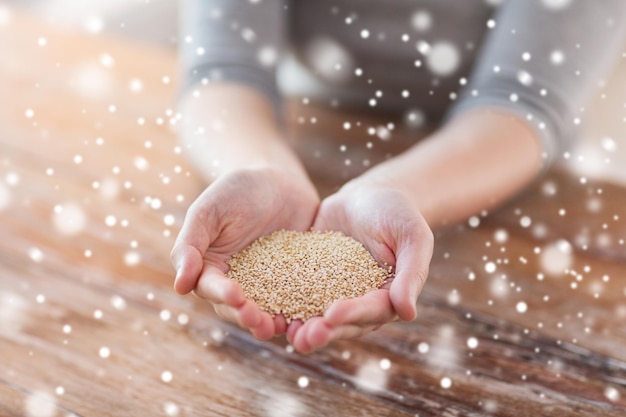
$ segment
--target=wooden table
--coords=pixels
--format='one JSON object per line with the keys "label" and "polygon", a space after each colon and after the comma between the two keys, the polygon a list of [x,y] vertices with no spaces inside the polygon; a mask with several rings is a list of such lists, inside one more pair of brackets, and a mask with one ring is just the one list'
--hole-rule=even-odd
{"label": "wooden table", "polygon": [[[120,39],[66,32],[17,13],[0,28],[0,287],[0,416],[423,416],[622,416],[626,410],[626,275],[625,224],[626,191],[611,184],[581,180],[559,170],[552,173],[529,192],[497,212],[471,223],[439,232],[430,280],[419,302],[419,318],[413,323],[394,323],[362,339],[337,343],[307,357],[293,352],[283,338],[261,343],[240,329],[217,319],[208,305],[192,297],[178,297],[171,289],[172,271],[167,257],[186,208],[203,187],[178,151],[172,127],[175,68],[173,52]],[[295,127],[311,136],[310,116],[317,113],[319,131],[342,126],[327,114],[309,107],[291,112]]]}

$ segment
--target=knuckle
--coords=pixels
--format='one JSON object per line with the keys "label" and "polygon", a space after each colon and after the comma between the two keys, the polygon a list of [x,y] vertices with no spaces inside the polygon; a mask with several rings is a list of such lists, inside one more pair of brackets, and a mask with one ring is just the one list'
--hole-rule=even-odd
{"label": "knuckle", "polygon": [[233,317],[233,313],[232,308],[222,304],[214,303],[213,306],[214,310],[216,313],[221,319],[233,322],[237,322],[236,318]]}
{"label": "knuckle", "polygon": [[177,264],[179,248],[179,244],[178,243],[174,245],[170,252],[169,257],[172,266],[177,267],[176,262]]}
{"label": "knuckle", "polygon": [[429,269],[427,265],[420,269],[417,273],[416,279],[418,283],[417,289],[418,293],[425,284],[428,278],[429,273]]}
{"label": "knuckle", "polygon": [[432,248],[434,245],[434,234],[430,227],[426,227],[424,230],[423,235],[424,233],[424,240],[429,246],[429,248]]}

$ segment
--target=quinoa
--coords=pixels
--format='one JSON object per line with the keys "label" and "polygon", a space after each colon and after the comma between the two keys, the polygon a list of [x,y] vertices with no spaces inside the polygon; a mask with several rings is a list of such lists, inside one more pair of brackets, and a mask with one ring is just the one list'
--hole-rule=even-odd
{"label": "quinoa", "polygon": [[246,297],[256,302],[262,310],[269,312],[272,316],[283,314],[288,323],[294,319],[306,320],[312,317],[321,315],[334,301],[359,297],[370,291],[381,287],[391,275],[391,267],[382,268],[360,242],[337,231],[310,231],[304,232],[280,230],[260,238],[227,261],[230,268],[226,275],[240,284]]}

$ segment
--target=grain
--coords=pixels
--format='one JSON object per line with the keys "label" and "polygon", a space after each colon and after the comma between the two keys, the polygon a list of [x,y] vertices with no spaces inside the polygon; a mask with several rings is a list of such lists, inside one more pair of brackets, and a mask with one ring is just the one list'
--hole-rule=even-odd
{"label": "grain", "polygon": [[362,244],[354,239],[336,231],[323,232],[315,231],[303,232],[280,230],[258,239],[249,246],[235,255],[227,262],[230,268],[226,276],[238,282],[242,287],[246,297],[256,302],[262,310],[269,312],[272,316],[283,314],[288,323],[294,319],[306,320],[312,317],[320,315],[334,302],[338,300],[359,297],[370,291],[381,287],[391,275],[390,271],[380,266]]}

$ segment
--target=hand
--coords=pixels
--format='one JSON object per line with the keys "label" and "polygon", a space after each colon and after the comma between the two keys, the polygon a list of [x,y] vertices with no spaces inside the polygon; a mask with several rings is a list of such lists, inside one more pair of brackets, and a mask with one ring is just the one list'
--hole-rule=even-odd
{"label": "hand", "polygon": [[311,227],[319,202],[317,191],[309,181],[280,170],[265,168],[235,171],[220,177],[203,192],[190,207],[171,254],[171,261],[177,272],[174,286],[177,292],[184,294],[194,290],[196,295],[213,303],[218,316],[249,329],[256,338],[265,339],[285,333],[287,325],[285,319],[280,315],[273,318],[266,312],[261,311],[257,304],[246,298],[240,285],[224,275],[228,269],[226,261],[260,237],[280,229],[307,230]]}
{"label": "hand", "polygon": [[333,340],[360,336],[398,318],[409,321],[416,317],[416,300],[426,280],[433,249],[433,234],[417,209],[402,192],[381,185],[349,183],[336,193],[322,202],[314,224],[314,230],[338,230],[360,241],[381,265],[386,264],[395,266],[395,277],[379,289],[369,292],[362,297],[335,302],[321,317],[314,317],[303,323],[299,321],[292,322],[287,330],[287,338],[296,350],[305,353],[325,346]]}

